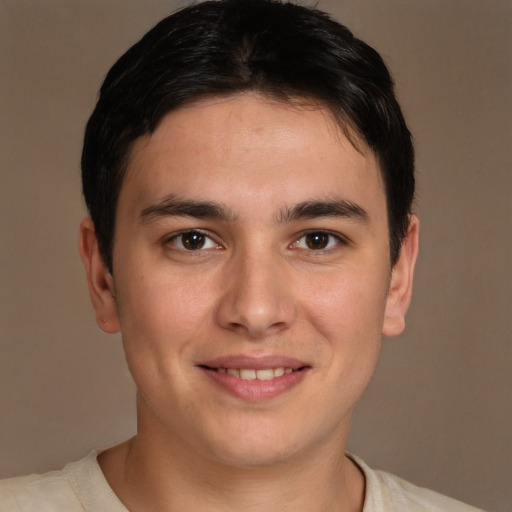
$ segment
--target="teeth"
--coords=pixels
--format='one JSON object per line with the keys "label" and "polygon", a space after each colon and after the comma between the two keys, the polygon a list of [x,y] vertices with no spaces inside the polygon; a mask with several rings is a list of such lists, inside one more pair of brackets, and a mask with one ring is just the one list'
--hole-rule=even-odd
{"label": "teeth", "polygon": [[280,367],[273,369],[272,368],[266,369],[261,369],[257,370],[251,369],[219,368],[216,369],[218,373],[226,373],[232,376],[245,380],[270,380],[276,377],[279,377],[292,372],[294,370],[291,368]]}
{"label": "teeth", "polygon": [[256,371],[252,369],[240,369],[240,378],[244,380],[252,380],[256,379]]}
{"label": "teeth", "polygon": [[260,370],[258,370],[255,372],[257,380],[270,380],[274,378],[274,370],[272,369],[264,369]]}

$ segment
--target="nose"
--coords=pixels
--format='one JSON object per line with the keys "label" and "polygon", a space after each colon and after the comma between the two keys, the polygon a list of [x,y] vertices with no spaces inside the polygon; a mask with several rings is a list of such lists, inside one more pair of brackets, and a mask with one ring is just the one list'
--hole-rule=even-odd
{"label": "nose", "polygon": [[219,325],[225,328],[253,339],[260,339],[273,335],[290,328],[296,318],[297,309],[289,274],[284,267],[285,263],[278,257],[259,254],[251,255],[240,255],[226,270],[226,288],[219,303],[217,312]]}

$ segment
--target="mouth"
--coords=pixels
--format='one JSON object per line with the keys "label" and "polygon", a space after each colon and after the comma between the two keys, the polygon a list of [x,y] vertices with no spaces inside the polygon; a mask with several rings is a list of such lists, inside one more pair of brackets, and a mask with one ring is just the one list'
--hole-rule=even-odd
{"label": "mouth", "polygon": [[303,362],[295,359],[284,357],[264,357],[258,358],[233,356],[199,364],[198,366],[216,385],[215,389],[220,389],[246,401],[257,402],[274,398],[293,388],[303,380],[311,367]]}
{"label": "mouth", "polygon": [[261,369],[245,368],[220,367],[214,368],[203,365],[199,365],[206,370],[213,371],[222,374],[227,374],[238,379],[252,381],[250,380],[269,381],[293,372],[300,371],[306,368],[305,366],[296,369],[289,367],[265,368]]}

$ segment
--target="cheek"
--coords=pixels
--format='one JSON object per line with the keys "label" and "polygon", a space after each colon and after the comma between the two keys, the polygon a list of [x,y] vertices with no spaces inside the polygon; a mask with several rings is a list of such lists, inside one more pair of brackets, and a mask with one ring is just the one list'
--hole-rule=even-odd
{"label": "cheek", "polygon": [[119,280],[127,286],[119,286],[118,300],[124,350],[128,366],[139,391],[155,414],[158,409],[158,403],[173,403],[176,407],[175,396],[169,389],[179,387],[178,395],[186,394],[191,383],[187,376],[188,366],[182,363],[190,360],[198,339],[205,338],[200,334],[208,324],[209,320],[204,295],[199,288],[165,273],[153,273],[146,275],[140,273],[132,276],[127,280]]}
{"label": "cheek", "polygon": [[380,339],[384,315],[387,286],[386,280],[377,275],[361,277],[361,272],[344,273],[340,272],[305,283],[303,289],[303,302],[311,323],[328,338],[343,338],[358,339],[362,342],[369,337]]}
{"label": "cheek", "polygon": [[322,360],[333,370],[325,375],[324,387],[333,386],[333,400],[339,400],[344,403],[355,403],[360,397],[370,381],[379,357],[381,343],[386,291],[387,290],[385,274],[378,273],[361,278],[361,273],[339,273],[323,282],[318,280],[315,287],[316,293],[310,293],[307,310],[309,322],[326,342],[318,345],[318,350],[322,352]]}
{"label": "cheek", "polygon": [[118,301],[123,338],[127,349],[135,345],[138,351],[149,350],[157,352],[158,357],[163,358],[167,354],[183,350],[196,338],[196,334],[208,323],[210,306],[208,299],[209,294],[205,292],[205,282],[199,284],[199,280],[185,278],[164,272],[158,273],[153,272],[146,275],[142,273],[121,282],[127,283],[127,287],[119,286]]}

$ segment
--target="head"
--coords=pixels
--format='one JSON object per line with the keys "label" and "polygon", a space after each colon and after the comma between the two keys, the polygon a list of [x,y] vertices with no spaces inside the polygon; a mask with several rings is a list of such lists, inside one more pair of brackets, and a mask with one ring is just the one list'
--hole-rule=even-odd
{"label": "head", "polygon": [[265,0],[227,0],[197,4],[162,21],[119,60],[108,74],[86,132],[83,161],[84,192],[92,217],[82,223],[80,244],[98,324],[105,332],[121,331],[126,358],[138,390],[138,439],[172,452],[175,460],[203,459],[236,466],[269,465],[298,459],[311,463],[313,456],[337,457],[346,440],[351,411],[371,378],[377,361],[382,335],[395,335],[402,331],[409,302],[419,226],[410,212],[413,190],[413,157],[410,136],[396,102],[390,77],[378,54],[324,14],[287,3]]}
{"label": "head", "polygon": [[408,228],[414,192],[414,157],[411,137],[394,94],[392,79],[382,59],[376,51],[353,36],[349,30],[319,11],[277,0],[223,0],[203,2],[184,9],[163,20],[122,56],[112,68],[104,81],[96,107],[87,125],[82,158],[83,193],[93,222],[101,253],[108,268],[114,271],[113,250],[117,204],[134,142],[142,136],[153,133],[166,115],[181,106],[209,97],[227,96],[251,91],[285,103],[303,99],[327,107],[343,131],[356,146],[360,140],[373,151],[379,163],[386,194],[391,266],[395,263]]}

